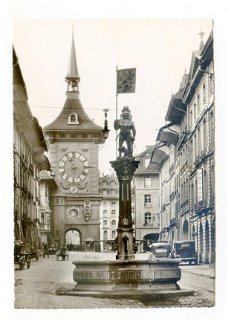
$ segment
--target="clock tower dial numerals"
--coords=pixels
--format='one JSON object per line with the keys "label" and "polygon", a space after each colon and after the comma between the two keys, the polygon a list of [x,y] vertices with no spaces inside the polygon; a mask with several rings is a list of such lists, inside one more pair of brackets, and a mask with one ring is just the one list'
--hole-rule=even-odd
{"label": "clock tower dial numerals", "polygon": [[78,152],[69,152],[63,156],[59,162],[59,170],[61,177],[65,180],[70,183],[78,183],[84,180],[87,176],[89,172],[89,166],[87,158],[85,156]]}

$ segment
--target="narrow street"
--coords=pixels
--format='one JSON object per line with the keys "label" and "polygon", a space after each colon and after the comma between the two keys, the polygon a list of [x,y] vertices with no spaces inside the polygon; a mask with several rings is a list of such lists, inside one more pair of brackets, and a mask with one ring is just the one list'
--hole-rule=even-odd
{"label": "narrow street", "polygon": [[[182,265],[182,278],[180,284],[181,289],[194,289],[194,296],[168,298],[164,300],[158,299],[151,301],[141,301],[126,299],[109,299],[86,297],[75,297],[56,294],[57,289],[61,294],[61,289],[71,289],[74,287],[73,274],[74,265],[72,265],[72,261],[77,260],[82,260],[86,258],[95,259],[103,258],[110,259],[114,258],[114,253],[100,253],[70,252],[69,261],[56,261],[55,255],[50,255],[49,258],[41,258],[37,261],[32,261],[30,269],[19,270],[15,265],[15,309],[74,309],[117,308],[132,308],[179,307],[210,307],[214,305],[214,267],[207,265]],[[137,254],[145,257],[149,254]]]}

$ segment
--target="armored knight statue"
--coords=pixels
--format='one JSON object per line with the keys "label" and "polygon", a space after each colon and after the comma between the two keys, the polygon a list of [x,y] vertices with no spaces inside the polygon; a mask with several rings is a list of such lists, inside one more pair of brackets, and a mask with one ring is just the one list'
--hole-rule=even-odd
{"label": "armored knight statue", "polygon": [[[119,153],[119,157],[132,157],[133,155],[133,144],[135,139],[136,131],[129,107],[128,106],[124,106],[121,113],[121,117],[118,121],[117,118],[114,122],[114,129],[116,130],[120,129],[119,136],[119,147],[118,149]],[[126,148],[124,145],[123,147],[124,141],[126,144]]]}

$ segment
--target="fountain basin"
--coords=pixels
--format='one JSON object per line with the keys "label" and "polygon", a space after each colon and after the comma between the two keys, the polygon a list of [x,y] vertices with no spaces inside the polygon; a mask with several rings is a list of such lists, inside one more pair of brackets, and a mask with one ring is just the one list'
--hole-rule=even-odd
{"label": "fountain basin", "polygon": [[[128,296],[157,295],[171,294],[178,293],[184,295],[177,283],[181,277],[181,270],[179,267],[180,260],[165,258],[161,258],[159,259],[137,260],[118,260],[96,261],[75,261],[71,262],[76,266],[73,272],[73,278],[76,283],[75,288],[68,293],[73,295],[104,296]],[[194,293],[191,291],[184,291],[186,296]]]}

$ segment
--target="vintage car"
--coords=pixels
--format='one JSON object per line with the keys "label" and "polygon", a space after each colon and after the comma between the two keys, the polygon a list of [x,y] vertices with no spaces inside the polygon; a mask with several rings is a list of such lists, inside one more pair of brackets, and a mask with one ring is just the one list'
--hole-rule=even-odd
{"label": "vintage car", "polygon": [[191,240],[187,240],[185,241],[177,241],[173,243],[173,245],[174,257],[177,258],[181,259],[182,262],[189,262],[189,264],[193,264],[191,263],[197,264],[197,255],[195,249],[195,242]]}
{"label": "vintage car", "polygon": [[156,243],[152,243],[149,247],[152,255],[152,257],[159,258],[163,258],[172,257],[172,247],[171,243],[165,242],[154,242]]}

